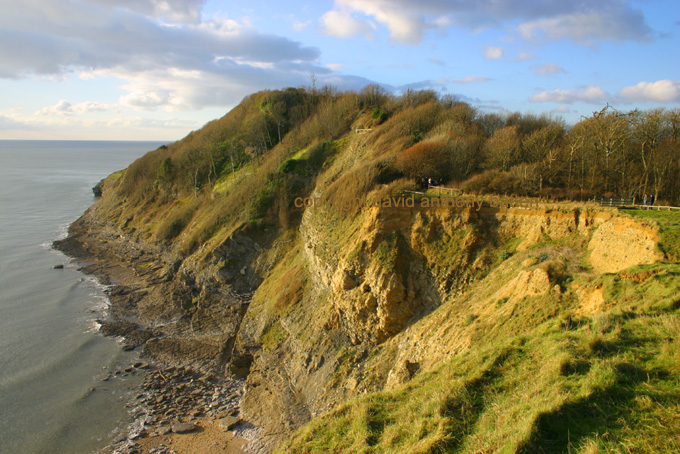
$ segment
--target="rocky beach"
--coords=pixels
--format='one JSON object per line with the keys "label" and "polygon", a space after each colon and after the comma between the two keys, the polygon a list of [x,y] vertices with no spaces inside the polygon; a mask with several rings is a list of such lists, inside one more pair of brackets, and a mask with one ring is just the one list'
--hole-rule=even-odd
{"label": "rocky beach", "polygon": [[[240,417],[240,401],[244,391],[245,381],[234,374],[224,374],[223,364],[218,361],[225,354],[214,346],[215,340],[203,348],[196,343],[197,333],[182,306],[165,287],[172,286],[177,274],[177,265],[169,262],[161,250],[132,241],[101,222],[93,220],[89,212],[70,226],[68,238],[54,242],[53,246],[75,260],[82,272],[95,276],[106,287],[109,304],[98,320],[102,335],[120,337],[123,350],[140,349],[143,360],[103,375],[101,382],[143,374],[143,380],[134,393],[134,400],[126,404],[134,421],[103,453],[127,454],[146,453],[242,453],[242,447],[249,443],[253,446],[248,452],[261,452],[263,448],[258,445],[258,434],[262,431]],[[158,341],[151,353],[144,347],[151,340]],[[239,306],[245,302],[241,299],[236,299]],[[188,348],[193,354],[184,355]],[[173,339],[166,343],[158,340]]]}

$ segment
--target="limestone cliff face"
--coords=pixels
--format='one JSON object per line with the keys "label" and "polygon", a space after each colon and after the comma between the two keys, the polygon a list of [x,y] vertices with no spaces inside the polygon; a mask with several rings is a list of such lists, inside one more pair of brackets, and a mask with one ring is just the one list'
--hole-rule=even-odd
{"label": "limestone cliff face", "polygon": [[416,142],[451,145],[479,127],[459,104],[444,108],[432,102],[404,105],[373,118],[383,108],[374,95],[341,96],[291,89],[253,95],[224,117],[176,143],[154,150],[98,185],[102,196],[73,228],[74,246],[100,259],[92,271],[119,283],[111,294],[113,323],[108,332],[126,336],[131,347],[144,345],[144,353],[171,364],[247,379],[242,408],[246,420],[263,427],[265,443],[271,448],[306,421],[364,393],[395,387],[442,364],[447,358],[499,338],[514,337],[554,316],[589,316],[618,303],[608,296],[604,274],[647,271],[628,268],[661,260],[655,227],[592,204],[540,204],[520,208],[469,202],[470,195],[434,204],[415,203],[398,207],[375,206],[375,202],[409,193],[422,201],[433,202],[434,193],[415,195],[412,182],[396,164]]}

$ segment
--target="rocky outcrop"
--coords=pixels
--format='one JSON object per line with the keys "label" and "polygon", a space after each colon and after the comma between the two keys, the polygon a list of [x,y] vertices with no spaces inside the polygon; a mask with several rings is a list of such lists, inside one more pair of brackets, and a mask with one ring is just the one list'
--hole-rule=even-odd
{"label": "rocky outcrop", "polygon": [[94,197],[102,197],[103,193],[103,187],[105,180],[106,179],[101,179],[92,189]]}

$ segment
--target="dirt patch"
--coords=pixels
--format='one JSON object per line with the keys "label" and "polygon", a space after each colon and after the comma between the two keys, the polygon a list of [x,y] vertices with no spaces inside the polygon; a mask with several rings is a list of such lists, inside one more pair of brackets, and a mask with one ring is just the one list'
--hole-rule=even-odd
{"label": "dirt patch", "polygon": [[581,302],[578,308],[576,309],[575,314],[581,316],[589,316],[602,311],[605,309],[605,303],[602,286],[592,289],[583,289],[578,292]]}
{"label": "dirt patch", "polygon": [[246,439],[235,437],[233,432],[227,430],[216,420],[211,420],[205,417],[194,422],[198,429],[192,432],[183,434],[172,433],[165,435],[157,435],[152,437],[141,439],[133,449],[139,453],[168,454],[241,454],[245,452],[241,449],[247,442]]}

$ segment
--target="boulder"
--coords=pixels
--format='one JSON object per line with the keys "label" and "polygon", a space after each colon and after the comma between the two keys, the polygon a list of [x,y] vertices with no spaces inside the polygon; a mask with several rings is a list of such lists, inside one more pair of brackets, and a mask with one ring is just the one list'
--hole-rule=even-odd
{"label": "boulder", "polygon": [[220,419],[219,422],[220,426],[224,428],[225,430],[229,430],[241,422],[241,419],[237,417],[233,416],[227,416],[227,417]]}
{"label": "boulder", "polygon": [[177,434],[181,434],[193,432],[198,427],[194,425],[189,423],[175,422],[177,423],[172,424],[172,432]]}
{"label": "boulder", "polygon": [[102,188],[104,180],[100,180],[92,189],[93,193],[95,197],[101,197],[102,195]]}

